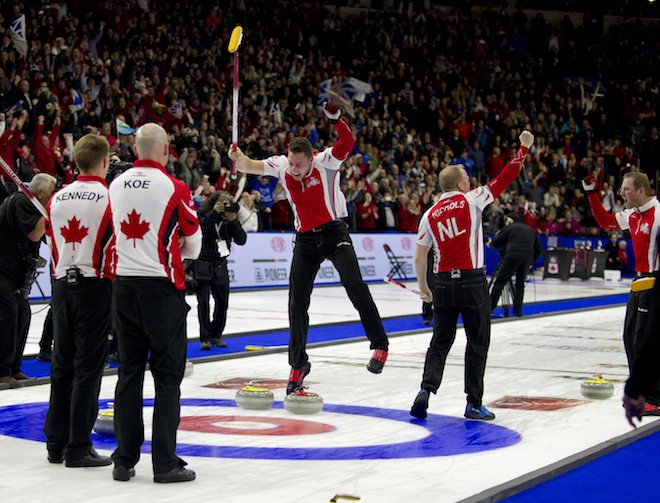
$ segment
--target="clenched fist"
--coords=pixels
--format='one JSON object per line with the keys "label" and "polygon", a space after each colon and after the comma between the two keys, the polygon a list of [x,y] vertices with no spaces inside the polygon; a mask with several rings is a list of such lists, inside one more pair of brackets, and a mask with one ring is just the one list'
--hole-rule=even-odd
{"label": "clenched fist", "polygon": [[341,116],[342,111],[337,104],[330,102],[323,102],[323,111],[327,118],[332,122],[337,122]]}
{"label": "clenched fist", "polygon": [[534,142],[534,136],[531,132],[527,130],[523,130],[520,135],[519,138],[520,144],[525,147],[529,149],[533,144]]}
{"label": "clenched fist", "polygon": [[585,192],[587,193],[594,192],[596,189],[597,181],[595,177],[591,176],[588,176],[582,180],[582,186]]}

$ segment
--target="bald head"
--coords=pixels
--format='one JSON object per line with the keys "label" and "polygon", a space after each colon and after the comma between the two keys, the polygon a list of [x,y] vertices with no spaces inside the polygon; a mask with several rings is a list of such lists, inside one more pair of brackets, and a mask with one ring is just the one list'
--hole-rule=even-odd
{"label": "bald head", "polygon": [[466,192],[470,189],[469,179],[466,172],[462,166],[458,165],[450,165],[441,170],[439,177],[439,183],[442,191],[445,192],[458,190],[462,192]]}
{"label": "bald head", "polygon": [[169,141],[167,133],[160,125],[153,123],[147,123],[139,128],[136,133],[135,144],[135,149],[138,159],[145,160],[150,160],[158,162],[163,165],[167,163],[169,151]]}

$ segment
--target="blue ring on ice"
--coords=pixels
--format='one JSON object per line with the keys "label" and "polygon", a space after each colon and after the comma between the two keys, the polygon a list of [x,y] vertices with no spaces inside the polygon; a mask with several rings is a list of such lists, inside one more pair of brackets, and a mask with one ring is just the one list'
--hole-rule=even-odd
{"label": "blue ring on ice", "polygon": [[[421,458],[475,453],[507,447],[517,443],[521,438],[517,432],[495,424],[433,414],[425,420],[411,418],[408,411],[347,405],[324,404],[323,410],[327,412],[385,419],[424,427],[429,434],[416,440],[380,445],[305,448],[251,447],[224,445],[212,445],[177,443],[177,454],[183,456],[253,459],[312,460],[359,460]],[[44,442],[43,425],[49,403],[41,402],[0,407],[0,435],[36,441]],[[235,401],[228,399],[181,399],[181,407],[236,407]],[[92,433],[92,441],[96,448],[112,450],[117,446],[113,438],[100,436]],[[142,452],[151,452],[151,441],[143,443]],[[99,400],[99,406],[104,409],[111,400]],[[153,407],[153,399],[144,399],[144,406]],[[275,402],[274,408],[283,409],[283,402]]]}

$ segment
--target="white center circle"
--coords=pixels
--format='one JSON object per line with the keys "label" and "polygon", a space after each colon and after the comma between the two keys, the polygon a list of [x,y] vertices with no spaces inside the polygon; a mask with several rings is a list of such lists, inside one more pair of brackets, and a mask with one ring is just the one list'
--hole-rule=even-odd
{"label": "white center circle", "polygon": [[265,430],[274,429],[278,427],[278,425],[271,423],[258,422],[242,421],[220,421],[211,423],[212,426],[222,428],[240,430]]}
{"label": "white center circle", "polygon": [[[181,407],[181,416],[233,416],[234,420],[224,420],[220,417],[210,419],[208,426],[230,430],[225,433],[218,430],[205,432],[179,431],[179,441],[183,443],[215,445],[225,445],[241,447],[250,446],[288,448],[299,448],[305,423],[321,423],[336,427],[334,431],[321,434],[305,435],[305,446],[309,448],[328,448],[351,447],[358,445],[374,446],[391,444],[394,437],[398,443],[417,441],[429,435],[429,430],[422,425],[379,417],[324,411],[318,414],[307,416],[296,416],[285,410],[278,408],[262,411],[247,411],[236,407],[218,406],[186,406]],[[296,422],[296,426],[289,434],[272,436],[264,435],[252,436],[248,430],[270,433],[290,422]],[[149,415],[145,407],[145,417],[146,435],[150,435]],[[286,420],[281,425],[274,424],[267,419]],[[249,416],[263,417],[263,421],[256,421]],[[296,434],[297,428],[302,429],[300,434]]]}

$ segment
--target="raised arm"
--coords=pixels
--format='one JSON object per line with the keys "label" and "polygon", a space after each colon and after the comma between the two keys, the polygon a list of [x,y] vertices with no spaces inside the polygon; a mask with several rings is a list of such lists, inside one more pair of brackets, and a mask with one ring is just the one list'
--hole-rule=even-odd
{"label": "raised arm", "polygon": [[338,105],[327,102],[323,104],[323,112],[330,122],[334,124],[335,130],[340,138],[332,148],[332,154],[335,158],[343,161],[346,159],[353,149],[355,142],[351,129],[341,118],[342,112]]}
{"label": "raised arm", "polygon": [[336,131],[339,136],[338,140],[332,148],[332,154],[334,157],[343,161],[349,156],[353,149],[355,142],[352,132],[349,127],[344,121],[340,119],[334,125]]}
{"label": "raised arm", "polygon": [[42,156],[46,149],[43,144],[42,138],[44,130],[44,116],[40,115],[38,118],[36,126],[32,143],[32,149],[36,157]]}
{"label": "raised arm", "polygon": [[245,155],[239,147],[235,145],[232,145],[229,150],[229,157],[236,165],[237,170],[244,173],[262,176],[264,175],[264,165],[263,161],[251,159]]}
{"label": "raised arm", "polygon": [[587,194],[591,205],[592,212],[599,226],[604,229],[611,230],[620,230],[621,228],[618,223],[615,215],[608,213],[603,206],[597,190],[596,192],[597,181],[592,175],[582,180],[582,184],[583,188]]}
{"label": "raised arm", "polygon": [[10,127],[6,128],[2,135],[1,137],[0,135],[0,148],[2,148],[9,143],[14,133],[16,126],[17,120],[13,119],[11,123]]}
{"label": "raised arm", "polygon": [[59,116],[55,119],[52,130],[49,136],[50,146],[51,150],[53,150],[55,140],[58,138],[61,127],[61,119]]}
{"label": "raised arm", "polygon": [[521,146],[514,156],[501,171],[499,175],[492,180],[487,184],[495,200],[515,179],[524,165],[525,158],[534,141],[534,134],[524,129],[519,138]]}

